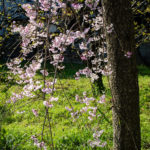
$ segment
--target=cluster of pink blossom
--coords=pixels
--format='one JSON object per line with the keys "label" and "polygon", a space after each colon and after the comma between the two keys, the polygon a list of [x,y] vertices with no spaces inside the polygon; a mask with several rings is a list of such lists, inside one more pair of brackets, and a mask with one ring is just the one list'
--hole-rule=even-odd
{"label": "cluster of pink blossom", "polygon": [[30,43],[35,41],[36,26],[30,23],[26,26],[24,27],[20,25],[18,26],[15,25],[15,22],[13,22],[12,28],[14,29],[11,31],[15,32],[19,32],[22,38],[22,42],[21,47],[22,45],[22,51],[24,56],[27,56],[28,53],[32,52],[32,50],[31,46],[29,46]]}
{"label": "cluster of pink blossom", "polygon": [[43,103],[45,106],[50,108],[53,107],[52,101],[53,102],[54,101],[58,101],[58,98],[52,97],[48,100],[50,101],[43,101]]}
{"label": "cluster of pink blossom", "polygon": [[33,98],[35,95],[32,93],[42,88],[41,82],[40,81],[36,81],[36,79],[34,82],[34,77],[38,69],[39,70],[41,68],[41,64],[42,60],[41,59],[35,60],[34,59],[30,65],[25,67],[26,68],[21,68],[21,64],[20,64],[21,62],[19,58],[15,58],[13,61],[12,59],[10,63],[7,63],[8,68],[12,71],[10,72],[16,76],[13,76],[17,78],[16,83],[21,84],[23,84],[24,85],[20,94],[14,93],[13,94],[11,98],[11,102],[13,102],[13,103],[17,101],[18,100],[25,98],[23,97],[28,97]]}
{"label": "cluster of pink blossom", "polygon": [[74,79],[78,80],[80,77],[80,75],[85,75],[85,76],[90,78],[91,80],[91,82],[93,82],[99,78],[99,76],[95,73],[91,72],[93,71],[87,67],[83,69],[78,71],[77,73],[76,71],[76,78]]}
{"label": "cluster of pink blossom", "polygon": [[110,26],[106,26],[106,30],[108,34],[109,32],[109,34],[113,32],[114,30],[113,24],[108,25]]}
{"label": "cluster of pink blossom", "polygon": [[28,4],[23,4],[22,7],[26,12],[26,16],[29,17],[30,22],[34,22],[34,18],[35,19],[37,14],[36,13],[36,9],[34,9],[34,7],[32,5]]}
{"label": "cluster of pink blossom", "polygon": [[101,70],[102,75],[106,76],[110,76],[112,73],[112,71],[111,66],[107,65],[107,67],[106,65],[102,71]]}
{"label": "cluster of pink blossom", "polygon": [[[99,101],[98,102],[95,98],[91,97],[90,98],[88,97],[87,96],[86,92],[83,92],[83,97],[79,97],[77,94],[75,97],[76,101],[81,103],[86,105],[84,106],[80,109],[81,110],[75,111],[74,109],[67,107],[66,106],[66,110],[68,110],[71,114],[72,119],[73,117],[73,121],[77,121],[75,120],[78,119],[80,115],[85,114],[83,113],[87,113],[89,121],[91,121],[98,118],[100,116],[101,116],[98,112],[98,110],[97,112],[99,106],[97,105],[98,106],[93,106],[93,103],[101,104],[105,103],[105,96],[104,94],[101,96]],[[94,138],[93,140],[89,140],[88,142],[89,144],[92,148],[97,147],[104,147],[106,144],[106,142],[102,143],[100,139],[99,139],[103,132],[103,130],[98,131],[96,130],[94,134],[93,132],[93,138]]]}
{"label": "cluster of pink blossom", "polygon": [[[103,12],[102,8],[97,7],[98,1],[93,1],[89,0],[91,1],[85,1],[85,3],[91,5],[95,3],[97,14],[95,17],[91,17],[90,15],[84,15],[84,17],[83,21],[86,23],[91,24],[91,25],[87,32],[87,34],[90,29],[90,33],[93,29],[94,30],[91,35],[91,36],[83,40],[85,41],[83,42],[79,45],[80,49],[84,50],[84,52],[80,56],[83,61],[91,62],[92,65],[93,66],[88,69],[91,72],[87,71],[87,68],[83,69],[83,71],[79,70],[76,74],[76,79],[79,79],[81,73],[82,74],[86,75],[86,77],[90,77],[92,82],[93,82],[99,78],[99,74],[105,75],[107,76],[111,74],[112,73],[111,68],[111,67],[107,65],[108,60],[107,57],[107,50],[105,46],[103,45],[106,45],[105,34],[101,31],[104,31],[103,16]],[[114,29],[112,23],[109,28],[107,27],[106,27],[108,31],[107,32],[111,33]],[[97,41],[98,45],[99,46],[94,46],[94,50],[93,48],[91,48]],[[92,21],[92,25],[91,23]]]}
{"label": "cluster of pink blossom", "polygon": [[127,53],[123,56],[127,56],[125,57],[130,58],[132,56],[132,52],[128,51],[129,52],[125,52]]}
{"label": "cluster of pink blossom", "polygon": [[33,114],[37,117],[38,115],[38,111],[36,109],[32,109]]}
{"label": "cluster of pink blossom", "polygon": [[86,77],[90,77],[91,73],[92,73],[91,69],[90,69],[87,67],[82,70],[78,70],[80,71],[76,72],[76,79],[79,79],[80,77],[80,75],[85,75]]}
{"label": "cluster of pink blossom", "polygon": [[50,0],[52,1],[48,0],[39,0],[40,5],[40,9],[46,12],[48,11],[52,11],[50,12],[53,13],[55,15],[57,15],[57,10],[60,8],[66,8],[66,4],[64,2],[63,4],[61,0]]}
{"label": "cluster of pink blossom", "polygon": [[46,80],[45,82],[45,86],[46,87],[42,88],[42,92],[46,94],[50,94],[54,92],[56,89],[54,88],[54,84],[58,81],[56,79],[52,82],[50,82]]}
{"label": "cluster of pink blossom", "polygon": [[85,0],[85,3],[90,9],[95,10],[96,9],[99,2],[99,0]]}
{"label": "cluster of pink blossom", "polygon": [[23,95],[21,94],[12,93],[12,96],[9,102],[13,102],[14,103],[18,100],[22,99],[23,97]]}
{"label": "cluster of pink blossom", "polygon": [[47,150],[47,147],[46,147],[44,142],[42,141],[43,142],[39,142],[37,138],[35,138],[37,137],[33,135],[32,137],[31,135],[31,139],[34,141],[34,145],[35,145],[39,148],[44,148],[42,149]]}
{"label": "cluster of pink blossom", "polygon": [[101,30],[99,29],[103,27],[103,18],[101,14],[98,14],[95,19],[94,17],[93,20],[92,26],[94,29],[96,31]]}
{"label": "cluster of pink blossom", "polygon": [[97,108],[98,110],[97,106],[94,106],[93,108],[93,102],[96,102],[97,104],[101,104],[105,103],[105,95],[103,95],[101,96],[99,101],[98,101],[93,97],[89,97],[91,98],[87,97],[87,96],[86,92],[83,92],[83,97],[80,98],[77,94],[75,97],[75,99],[78,103],[79,102],[83,104],[85,104],[85,106],[84,106],[78,111],[74,111],[74,109],[67,107],[66,106],[66,110],[68,110],[71,114],[71,116],[73,119],[74,122],[77,118],[79,118],[80,115],[84,113],[88,113],[88,119],[91,121],[95,118],[100,116],[101,115],[97,113]]}
{"label": "cluster of pink blossom", "polygon": [[14,75],[19,74],[23,73],[22,72],[22,69],[20,67],[21,60],[18,58],[14,58],[16,59],[12,59],[9,63],[7,62],[6,64],[9,70],[10,69],[13,73]]}
{"label": "cluster of pink blossom", "polygon": [[83,6],[83,4],[76,3],[72,3],[71,7],[72,6],[76,11],[79,11]]}
{"label": "cluster of pink blossom", "polygon": [[[58,37],[57,35],[52,41],[52,44],[49,49],[49,50],[53,55],[53,61],[51,61],[51,64],[60,68],[63,69],[62,66],[58,65],[63,62],[64,58],[63,56],[63,52],[66,50],[66,46],[68,46],[75,43],[73,42],[77,39],[84,39],[89,30],[89,28],[88,28],[84,30],[84,32],[77,31],[75,32],[67,30],[66,33],[67,34],[64,34],[60,33]],[[88,55],[92,55],[90,50],[88,53]]]}
{"label": "cluster of pink blossom", "polygon": [[99,130],[101,131],[95,131],[97,132],[93,133],[93,138],[95,139],[91,141],[90,139],[89,143],[92,148],[97,147],[104,147],[107,143],[106,142],[102,143],[100,139],[99,139],[103,132],[103,130]]}

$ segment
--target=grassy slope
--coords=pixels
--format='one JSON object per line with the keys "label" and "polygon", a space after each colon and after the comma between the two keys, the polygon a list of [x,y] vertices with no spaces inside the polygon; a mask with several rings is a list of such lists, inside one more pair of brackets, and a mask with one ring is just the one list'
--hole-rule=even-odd
{"label": "grassy slope", "polygon": [[[69,106],[69,101],[77,109],[81,108],[82,104],[77,103],[74,99],[75,95],[77,94],[81,96],[84,91],[87,91],[89,97],[92,96],[91,87],[89,80],[85,78],[81,78],[80,80],[76,81],[73,77],[74,73],[78,70],[78,66],[68,66],[64,73],[61,74],[56,87],[57,91],[56,91],[55,95],[59,97],[59,100],[50,111],[52,118],[52,127],[54,142],[58,149],[63,150],[76,150],[91,149],[87,144],[87,140],[92,139],[92,128],[99,126],[100,129],[104,129],[104,133],[101,137],[102,141],[107,141],[108,145],[104,148],[98,148],[108,150],[112,148],[112,135],[111,112],[110,95],[110,91],[108,88],[108,83],[106,78],[104,78],[104,83],[106,87],[107,103],[98,106],[99,108],[105,115],[101,114],[101,117],[98,118],[91,122],[89,122],[86,116],[81,116],[76,122],[72,122],[72,119],[70,118],[70,114],[65,108],[65,106]],[[9,87],[9,89],[6,88],[6,83],[1,82],[0,89],[0,105],[4,112],[7,111],[2,117],[3,123],[3,127],[7,130],[4,136],[6,140],[6,144],[11,150],[14,146],[18,150],[35,150],[37,149],[33,144],[32,140],[30,140],[31,135],[35,135],[41,134],[43,124],[44,114],[44,108],[41,100],[37,97],[32,103],[30,99],[25,99],[17,103],[14,107],[10,106],[6,108],[3,105],[4,103],[10,96],[11,91],[19,91],[21,88],[15,85]],[[150,135],[149,137],[150,129],[150,121],[149,117],[150,113],[149,111],[150,105],[150,70],[145,67],[139,67],[139,77],[140,95],[141,117],[142,149],[146,150],[150,149]],[[44,138],[50,143],[49,129],[45,127]],[[40,108],[39,117],[35,118],[32,112],[32,108],[36,109]],[[19,114],[15,112],[25,111],[25,113]],[[46,126],[48,126],[48,122],[46,122]],[[37,78],[41,78],[39,75]],[[49,81],[51,78],[49,76]]]}

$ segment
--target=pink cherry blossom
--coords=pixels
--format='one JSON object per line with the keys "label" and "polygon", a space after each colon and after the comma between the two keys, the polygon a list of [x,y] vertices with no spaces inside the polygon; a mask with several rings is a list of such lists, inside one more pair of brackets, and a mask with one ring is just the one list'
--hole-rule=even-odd
{"label": "pink cherry blossom", "polygon": [[97,102],[102,104],[103,102],[104,104],[106,100],[105,99],[105,95],[103,95],[100,97],[100,101]]}
{"label": "pink cherry blossom", "polygon": [[47,107],[52,108],[53,106],[53,104],[52,104],[47,101],[43,101],[43,105],[45,105]]}
{"label": "pink cherry blossom", "polygon": [[33,114],[37,117],[38,115],[38,111],[34,109],[32,109]]}
{"label": "pink cherry blossom", "polygon": [[83,4],[76,3],[72,3],[72,5],[71,5],[75,10],[79,11],[83,6]]}
{"label": "pink cherry blossom", "polygon": [[125,57],[130,58],[132,56],[132,52],[129,51],[123,56],[127,56]]}

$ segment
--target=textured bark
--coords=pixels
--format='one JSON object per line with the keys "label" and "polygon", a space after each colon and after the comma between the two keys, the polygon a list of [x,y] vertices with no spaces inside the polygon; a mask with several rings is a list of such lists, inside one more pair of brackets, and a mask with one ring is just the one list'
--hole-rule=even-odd
{"label": "textured bark", "polygon": [[[135,49],[134,34],[133,22],[132,13],[129,0],[103,0],[104,21],[106,28],[113,24],[114,30],[109,34],[106,30],[106,35],[108,54],[108,59],[112,69],[112,73],[110,77],[110,85],[112,93],[113,115],[113,124],[114,134],[113,136],[114,150],[140,150],[141,148],[140,141],[141,143],[140,130],[139,105],[139,96],[138,79],[136,65]],[[128,58],[124,56],[127,51],[133,52],[131,58]]]}

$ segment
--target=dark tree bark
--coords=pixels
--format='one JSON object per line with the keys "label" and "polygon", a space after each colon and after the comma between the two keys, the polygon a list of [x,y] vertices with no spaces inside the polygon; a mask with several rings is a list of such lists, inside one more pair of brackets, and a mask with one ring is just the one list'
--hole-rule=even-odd
{"label": "dark tree bark", "polygon": [[[130,4],[130,0],[103,0],[104,19],[106,30],[106,35],[108,54],[108,59],[112,69],[112,73],[109,80],[110,82],[110,87],[112,92],[113,116],[113,124],[114,134],[113,136],[114,150],[140,150],[141,148],[140,141],[141,143],[140,130],[139,105],[139,97],[138,78],[136,66],[135,48],[134,35],[134,31],[132,13]],[[132,52],[130,59],[124,55],[128,52]],[[110,28],[111,24],[113,24],[113,28]]]}

